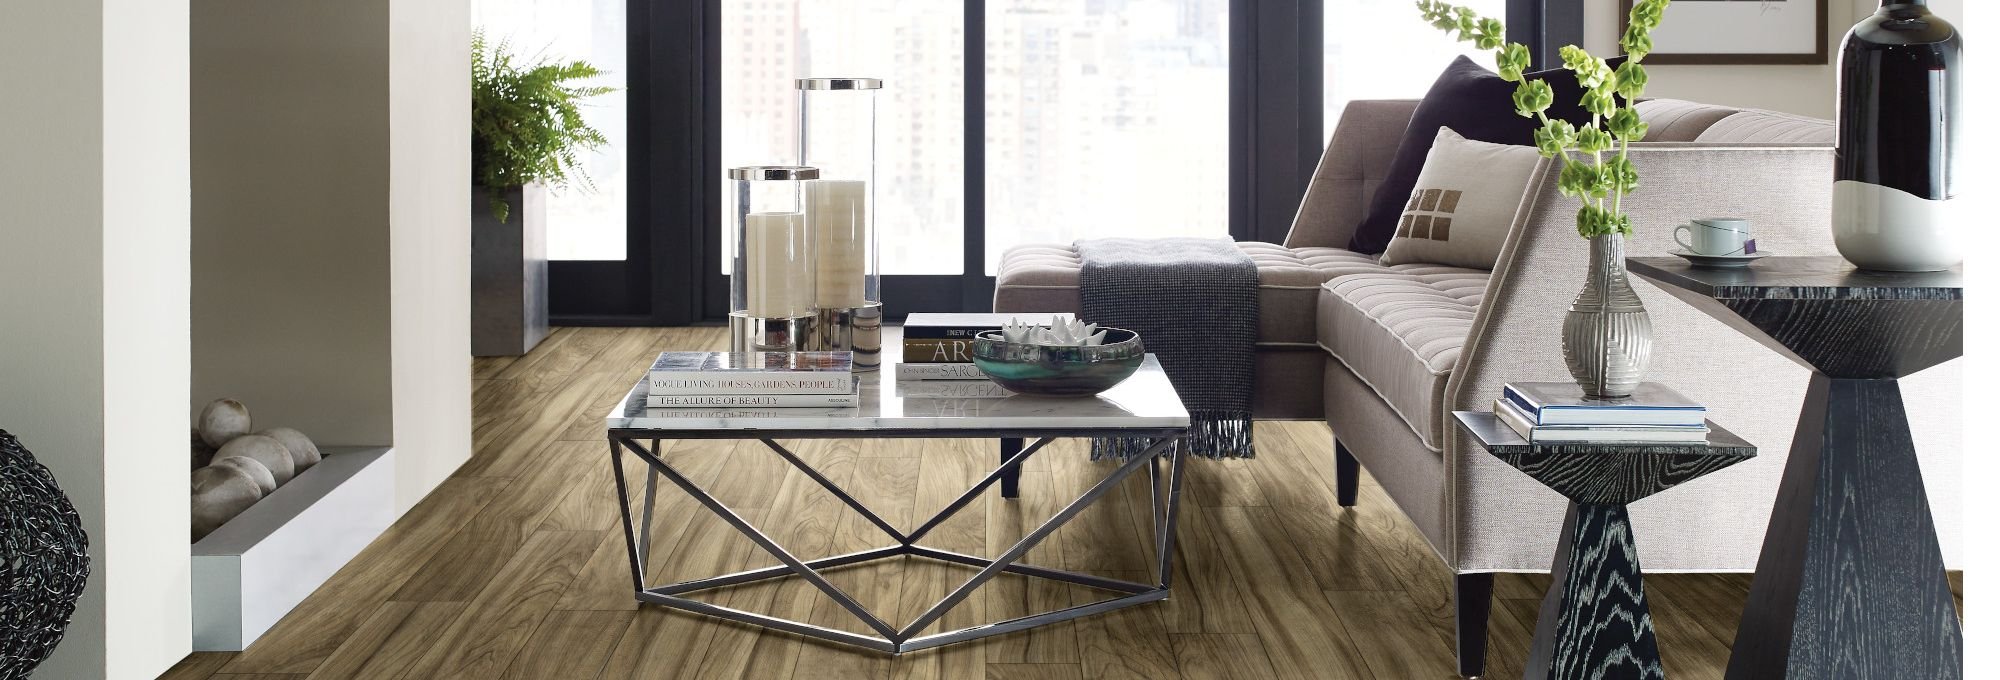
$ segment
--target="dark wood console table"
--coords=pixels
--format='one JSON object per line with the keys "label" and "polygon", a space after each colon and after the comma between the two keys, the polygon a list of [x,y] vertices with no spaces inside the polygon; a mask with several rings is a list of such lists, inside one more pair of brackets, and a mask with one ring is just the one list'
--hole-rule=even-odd
{"label": "dark wood console table", "polygon": [[1962,268],[1932,274],[1860,271],[1838,257],[1769,257],[1743,269],[1700,269],[1672,257],[1629,258],[1628,270],[1813,371],[1726,677],[1736,680],[1847,678],[1962,678],[1962,637],[1897,380],[1962,355]]}

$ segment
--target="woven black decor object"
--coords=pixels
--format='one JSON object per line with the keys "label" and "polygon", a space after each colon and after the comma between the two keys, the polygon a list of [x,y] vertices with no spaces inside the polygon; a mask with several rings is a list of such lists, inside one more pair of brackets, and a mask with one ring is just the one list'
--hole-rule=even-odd
{"label": "woven black decor object", "polygon": [[62,638],[89,574],[88,540],[76,511],[48,471],[10,434],[0,429],[0,680],[23,678],[48,656]]}

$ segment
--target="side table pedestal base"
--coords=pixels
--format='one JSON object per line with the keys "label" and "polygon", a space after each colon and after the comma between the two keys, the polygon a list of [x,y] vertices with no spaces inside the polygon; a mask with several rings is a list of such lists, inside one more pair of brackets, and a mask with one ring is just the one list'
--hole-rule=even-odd
{"label": "side table pedestal base", "polygon": [[1853,678],[1957,679],[1963,676],[1961,631],[1897,381],[1842,379],[1813,374],[1726,676],[1734,680]]}
{"label": "side table pedestal base", "polygon": [[1656,639],[1646,599],[1632,526],[1624,504],[1570,504],[1552,572],[1554,580],[1542,604],[1524,679],[1529,680],[1660,680],[1664,678]]}

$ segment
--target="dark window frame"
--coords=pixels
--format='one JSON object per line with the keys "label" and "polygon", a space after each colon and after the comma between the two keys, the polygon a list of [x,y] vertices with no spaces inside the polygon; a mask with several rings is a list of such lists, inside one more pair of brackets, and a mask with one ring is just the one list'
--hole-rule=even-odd
{"label": "dark window frame", "polygon": [[[721,220],[720,93],[721,0],[628,0],[628,69],[631,163],[626,261],[551,261],[550,266],[551,322],[561,325],[677,325],[718,322],[727,315],[728,282],[721,274],[717,228]],[[1322,90],[1323,0],[1231,0],[1230,22],[1228,234],[1239,240],[1282,242],[1326,141]],[[985,274],[985,0],[961,0],[965,5],[964,268],[959,275],[885,275],[883,295],[892,320],[915,311],[977,311],[989,309],[995,279]],[[1556,46],[1582,43],[1582,0],[1507,0],[1508,39],[1528,44],[1537,64],[1555,64]]]}

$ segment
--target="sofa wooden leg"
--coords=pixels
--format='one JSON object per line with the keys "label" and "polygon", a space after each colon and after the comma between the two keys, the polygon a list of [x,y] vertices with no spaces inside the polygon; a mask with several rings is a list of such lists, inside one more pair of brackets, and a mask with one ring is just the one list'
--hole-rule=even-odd
{"label": "sofa wooden leg", "polygon": [[1456,574],[1454,588],[1457,656],[1460,676],[1470,678],[1482,676],[1485,668],[1488,624],[1494,585],[1494,573]]}
{"label": "sofa wooden leg", "polygon": [[1360,470],[1359,462],[1337,438],[1334,443],[1335,449],[1335,475],[1337,502],[1341,507],[1353,507],[1356,503]]}
{"label": "sofa wooden leg", "polygon": [[[1008,499],[1014,499],[1019,497],[1019,488],[1020,470],[1018,465],[1007,469],[1000,478],[1001,496]],[[1024,447],[1024,438],[1000,438],[999,458],[1003,463],[1022,451]]]}

